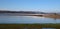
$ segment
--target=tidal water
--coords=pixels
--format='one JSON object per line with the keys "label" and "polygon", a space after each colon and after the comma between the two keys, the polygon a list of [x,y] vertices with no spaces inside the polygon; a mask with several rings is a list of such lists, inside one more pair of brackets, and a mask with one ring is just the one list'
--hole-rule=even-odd
{"label": "tidal water", "polygon": [[21,24],[19,23],[27,24],[40,23],[40,24],[43,23],[60,23],[60,19],[56,19],[56,20],[53,18],[48,18],[35,16],[0,16],[0,23],[17,23]]}
{"label": "tidal water", "polygon": [[[0,24],[32,24],[37,23],[41,24],[46,23],[54,23],[52,24],[60,23],[60,19],[56,19],[56,20],[53,18],[48,18],[35,16],[12,16],[1,14],[0,15]],[[57,29],[55,28],[41,28],[44,29]],[[26,29],[28,28],[23,28]]]}

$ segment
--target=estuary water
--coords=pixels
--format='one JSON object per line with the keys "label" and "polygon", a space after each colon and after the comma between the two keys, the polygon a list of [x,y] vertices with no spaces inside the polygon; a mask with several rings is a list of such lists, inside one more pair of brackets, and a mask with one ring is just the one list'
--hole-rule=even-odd
{"label": "estuary water", "polygon": [[[1,14],[0,15],[0,24],[32,24],[36,23],[40,24],[47,23],[54,23],[52,24],[60,23],[60,19],[56,19],[56,20],[53,18],[48,18],[35,16],[12,16]],[[55,28],[41,28],[44,29],[57,29]],[[24,27],[24,29],[25,29],[25,28]],[[26,29],[27,29],[27,28],[26,27]]]}
{"label": "estuary water", "polygon": [[56,20],[53,18],[48,18],[35,16],[0,16],[0,23],[17,23],[22,24],[20,23],[26,24],[30,24],[37,23],[41,24],[42,23],[60,23],[60,19],[56,19]]}

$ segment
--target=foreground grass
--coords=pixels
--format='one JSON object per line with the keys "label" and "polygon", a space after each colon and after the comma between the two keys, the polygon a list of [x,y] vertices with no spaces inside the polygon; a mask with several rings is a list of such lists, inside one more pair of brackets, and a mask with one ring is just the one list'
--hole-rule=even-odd
{"label": "foreground grass", "polygon": [[44,28],[53,28],[60,29],[60,24],[0,24],[0,29],[22,29],[26,28],[30,29],[35,28],[39,29]]}

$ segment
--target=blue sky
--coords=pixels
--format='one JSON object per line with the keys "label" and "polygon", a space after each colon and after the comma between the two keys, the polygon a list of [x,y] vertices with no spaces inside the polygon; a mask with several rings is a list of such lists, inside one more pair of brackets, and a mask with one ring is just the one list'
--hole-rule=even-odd
{"label": "blue sky", "polygon": [[16,11],[14,10],[21,11],[37,11],[50,12],[60,12],[60,0],[0,0],[0,10],[12,10]]}

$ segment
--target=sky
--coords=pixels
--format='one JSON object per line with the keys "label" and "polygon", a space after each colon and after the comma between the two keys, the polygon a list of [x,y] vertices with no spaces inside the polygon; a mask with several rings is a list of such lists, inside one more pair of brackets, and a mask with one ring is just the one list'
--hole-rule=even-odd
{"label": "sky", "polygon": [[48,12],[60,12],[60,0],[0,0],[0,10],[5,10],[18,11],[35,11]]}

